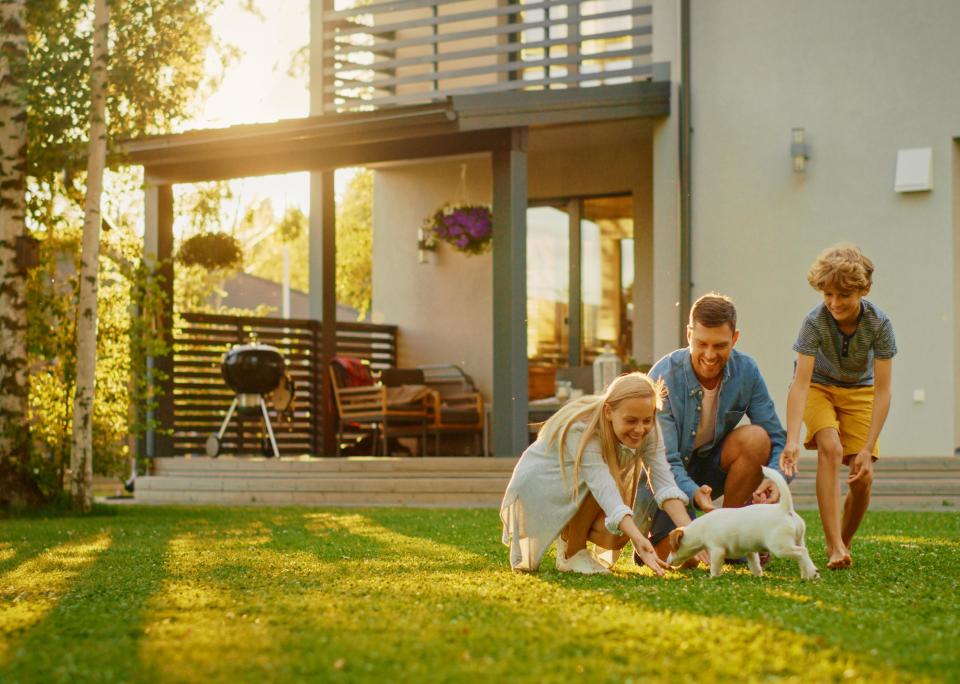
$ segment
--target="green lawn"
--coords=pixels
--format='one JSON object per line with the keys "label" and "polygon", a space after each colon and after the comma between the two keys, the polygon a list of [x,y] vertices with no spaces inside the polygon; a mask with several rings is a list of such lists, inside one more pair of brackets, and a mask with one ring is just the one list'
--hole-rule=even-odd
{"label": "green lawn", "polygon": [[[781,681],[960,681],[960,613],[958,579],[960,513],[870,513],[856,543],[853,571],[824,573],[820,582],[802,583],[795,564],[774,560],[764,578],[754,578],[744,569],[728,569],[723,577],[712,581],[705,570],[676,572],[661,580],[622,559],[612,577],[581,577],[556,573],[551,550],[540,573],[526,576],[508,571],[496,511],[365,509],[245,509],[116,507],[85,517],[0,519],[0,682],[113,681],[117,682],[478,681],[502,682]],[[805,513],[813,562],[823,568],[822,536],[815,513]]]}

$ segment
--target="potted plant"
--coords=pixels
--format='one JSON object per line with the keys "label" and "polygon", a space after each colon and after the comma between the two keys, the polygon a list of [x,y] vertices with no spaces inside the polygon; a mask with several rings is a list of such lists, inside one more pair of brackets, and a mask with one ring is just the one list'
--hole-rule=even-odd
{"label": "potted plant", "polygon": [[489,206],[475,204],[459,203],[457,204],[445,204],[424,221],[423,232],[426,236],[433,236],[450,244],[460,251],[470,255],[482,254],[490,249],[492,238],[492,213]]}

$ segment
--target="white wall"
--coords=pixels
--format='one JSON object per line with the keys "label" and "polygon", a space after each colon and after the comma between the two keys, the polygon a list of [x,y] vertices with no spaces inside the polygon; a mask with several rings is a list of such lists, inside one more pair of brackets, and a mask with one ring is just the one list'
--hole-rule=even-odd
{"label": "white wall", "polygon": [[[891,414],[881,439],[882,453],[890,455],[947,455],[953,453],[955,408],[955,313],[951,167],[954,137],[960,134],[960,39],[960,4],[949,0],[843,0],[717,0],[692,3],[693,243],[694,297],[714,288],[735,297],[740,314],[741,348],[757,358],[782,415],[794,356],[791,350],[803,315],[819,302],[818,294],[806,284],[805,272],[820,250],[843,239],[857,243],[876,263],[875,284],[870,297],[893,320],[899,351],[894,363],[894,396]],[[898,148],[933,147],[934,191],[899,195],[892,190]],[[792,173],[789,150],[791,127],[805,127],[811,150],[807,173]],[[926,403],[913,403],[913,389],[925,389]]]}
{"label": "white wall", "polygon": [[[447,201],[458,201],[461,161],[448,161],[394,166],[375,170],[374,180],[373,299],[371,317],[372,321],[398,325],[398,366],[405,367],[437,363],[456,363],[474,378],[484,396],[490,399],[492,387],[492,254],[464,255],[442,242],[427,264],[419,264],[417,256],[417,231],[423,220]],[[475,157],[467,161],[467,201],[488,204],[491,200],[491,165],[488,157]]]}

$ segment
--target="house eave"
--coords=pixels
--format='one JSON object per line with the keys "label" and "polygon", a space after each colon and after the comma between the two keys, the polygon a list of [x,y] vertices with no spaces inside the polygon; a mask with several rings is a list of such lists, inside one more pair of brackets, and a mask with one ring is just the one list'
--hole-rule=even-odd
{"label": "house eave", "polygon": [[458,96],[439,103],[383,109],[367,112],[332,114],[280,121],[147,137],[123,142],[116,163],[143,165],[148,180],[159,183],[179,183],[326,169],[404,160],[468,154],[506,149],[509,129],[610,120],[668,116],[670,107],[669,83],[643,82],[610,86]]}

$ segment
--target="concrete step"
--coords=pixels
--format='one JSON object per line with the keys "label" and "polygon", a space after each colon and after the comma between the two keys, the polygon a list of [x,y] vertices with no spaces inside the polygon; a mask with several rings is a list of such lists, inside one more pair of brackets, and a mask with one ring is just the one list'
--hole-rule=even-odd
{"label": "concrete step", "polygon": [[[218,459],[200,458],[178,458],[156,459],[153,475],[137,480],[136,501],[146,503],[301,505],[451,507],[498,507],[517,459],[458,457],[422,458],[291,458],[275,459],[223,457]],[[960,458],[919,458],[882,458],[876,465],[872,509],[960,510]],[[815,508],[816,457],[807,455],[800,460],[800,472],[791,487],[797,508]],[[840,473],[841,490],[846,492],[846,468]]]}
{"label": "concrete step", "polygon": [[155,459],[153,466],[155,475],[191,474],[199,476],[224,476],[238,474],[255,474],[270,475],[277,474],[294,475],[309,474],[313,475],[353,473],[359,474],[386,473],[392,474],[449,472],[458,473],[472,472],[480,475],[484,473],[498,474],[511,473],[518,459],[462,457],[399,458],[395,457],[309,458],[292,458],[270,459],[257,457],[245,458],[227,457],[215,458],[197,457],[193,458],[169,458]]}

